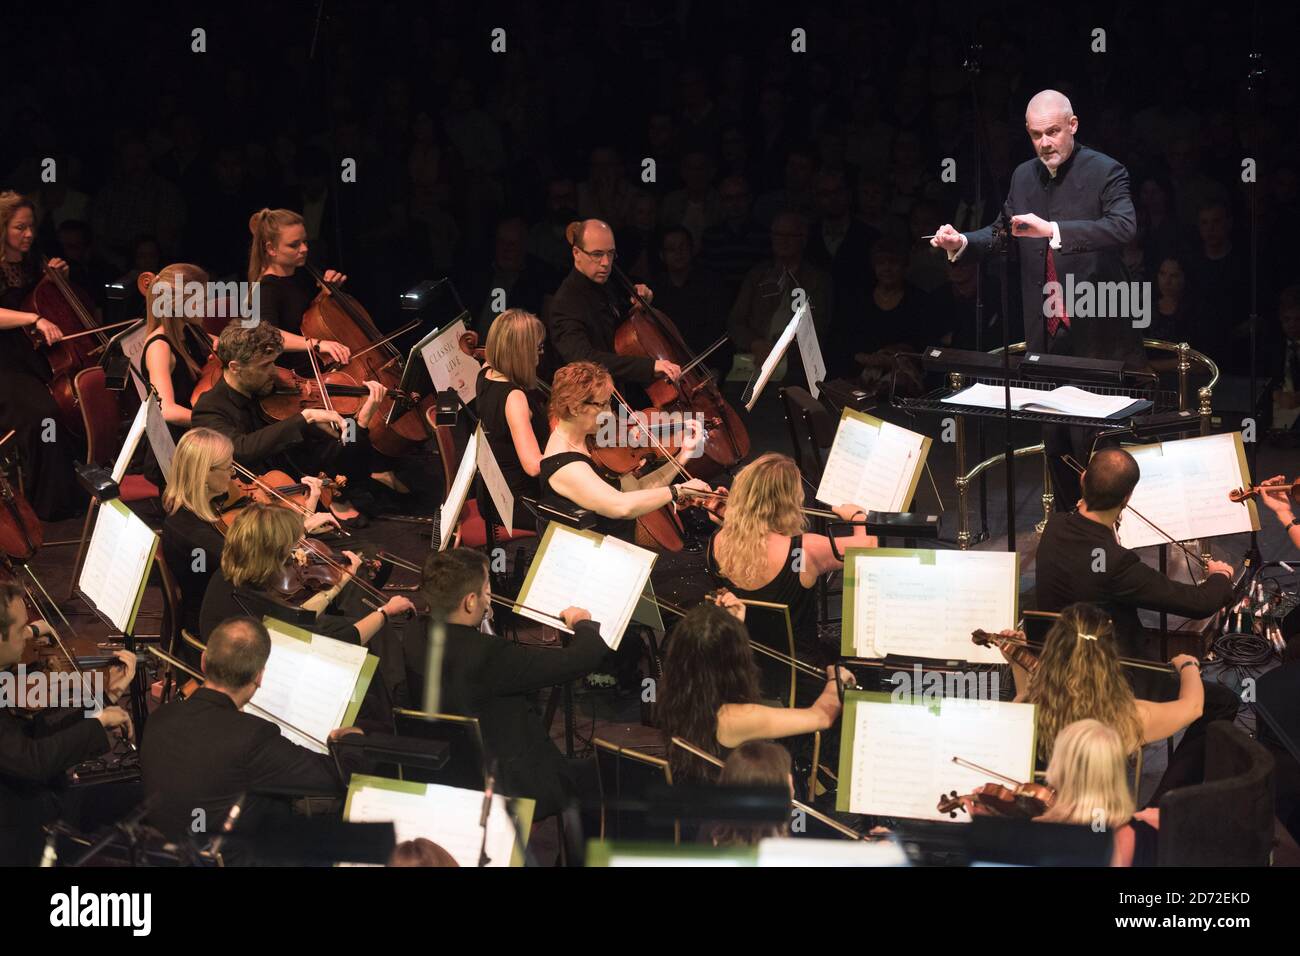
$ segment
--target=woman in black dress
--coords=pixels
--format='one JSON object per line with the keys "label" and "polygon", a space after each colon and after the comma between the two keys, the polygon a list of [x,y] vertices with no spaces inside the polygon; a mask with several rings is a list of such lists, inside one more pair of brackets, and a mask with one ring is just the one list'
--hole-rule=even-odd
{"label": "woman in black dress", "polygon": [[[77,514],[87,498],[77,490],[72,464],[82,453],[82,444],[60,421],[60,411],[49,391],[50,367],[43,353],[35,349],[23,329],[32,326],[46,345],[53,345],[63,337],[57,324],[22,307],[26,298],[42,278],[38,258],[34,253],[35,219],[33,202],[15,192],[0,192],[0,437],[13,429],[15,435],[0,448],[0,462],[17,460],[22,473],[24,494],[41,520],[55,521]],[[51,259],[47,267],[67,275],[68,266],[62,259]]]}
{"label": "woman in black dress", "polygon": [[[252,237],[250,248],[248,279],[250,289],[256,287],[256,319],[272,323],[282,331],[285,352],[304,352],[313,347],[329,362],[346,363],[350,357],[349,349],[339,342],[328,340],[308,340],[301,335],[302,318],[318,292],[315,281],[303,267],[307,263],[308,246],[304,221],[301,215],[290,210],[264,208],[250,218],[249,226]],[[322,275],[327,282],[342,284],[347,276],[327,268]]]}
{"label": "woman in black dress", "polygon": [[[815,587],[820,576],[843,568],[825,535],[805,533],[804,496],[801,476],[795,462],[786,455],[767,453],[744,467],[738,474],[726,502],[723,527],[713,539],[707,556],[709,569],[719,581],[741,598],[787,605],[797,651],[817,665],[827,663],[835,654],[817,644],[814,605]],[[748,615],[750,631],[761,643],[782,651],[789,646],[784,619],[766,608]],[[837,539],[841,555],[846,548],[876,547],[876,539],[858,526],[851,537]],[[833,511],[846,521],[865,519],[865,509],[852,503],[837,505]]]}
{"label": "woman in black dress", "polygon": [[[601,516],[597,530],[631,541],[635,519],[669,505],[677,505],[690,498],[690,490],[712,491],[706,483],[698,479],[672,484],[679,473],[668,464],[638,482],[636,490],[624,491],[601,477],[587,451],[586,438],[596,434],[602,416],[608,413],[614,384],[607,370],[593,362],[575,362],[558,369],[552,385],[550,412],[555,424],[540,463],[542,500],[575,505]],[[701,439],[701,431],[689,420],[677,463],[688,464]]]}
{"label": "woman in black dress", "polygon": [[[202,324],[202,316],[186,315],[190,283],[207,284],[207,273],[193,264],[179,263],[166,266],[157,273],[142,273],[137,282],[146,304],[146,335],[142,366],[145,383],[157,390],[162,414],[175,441],[179,441],[191,421],[191,397],[205,363],[216,346],[216,337],[208,334]],[[183,294],[178,299],[176,292],[178,281]],[[207,297],[205,292],[202,298],[206,306]]]}
{"label": "woman in black dress", "polygon": [[[520,502],[522,497],[537,499],[542,453],[550,433],[545,404],[538,387],[537,370],[545,338],[545,329],[536,315],[520,309],[509,309],[496,318],[489,330],[486,342],[486,364],[480,372],[476,383],[476,408],[488,443],[514,499],[513,528],[526,527],[532,523],[531,512]],[[489,499],[480,501],[480,512],[487,517],[495,517],[495,509]]]}

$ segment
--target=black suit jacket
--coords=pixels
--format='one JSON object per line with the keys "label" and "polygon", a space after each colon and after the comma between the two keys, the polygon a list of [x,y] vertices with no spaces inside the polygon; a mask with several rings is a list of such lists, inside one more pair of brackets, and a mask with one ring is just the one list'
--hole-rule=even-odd
{"label": "black suit jacket", "polygon": [[[1136,234],[1136,215],[1126,168],[1114,159],[1076,142],[1075,149],[1053,178],[1038,158],[1021,163],[1013,173],[1006,205],[1011,215],[1032,213],[1059,225],[1062,247],[1053,253],[1058,278],[1064,289],[1069,274],[1076,282],[1129,281],[1121,250]],[[1145,368],[1141,342],[1143,330],[1134,327],[1130,318],[1076,316],[1070,311],[1070,352],[1077,356],[1125,360]],[[1021,293],[1026,340],[1031,351],[1047,351],[1046,326],[1043,311],[1048,238],[1014,238],[1020,261]],[[992,225],[966,235],[969,253],[986,255],[992,247]]]}
{"label": "black suit jacket", "polygon": [[[274,456],[306,441],[308,432],[312,427],[300,413],[268,426],[262,419],[258,400],[244,395],[229,386],[222,378],[194,404],[191,427],[206,427],[220,432],[233,442],[235,460],[246,467],[258,470]],[[357,428],[358,435],[364,430]]]}
{"label": "black suit jacket", "polygon": [[42,843],[41,826],[58,816],[53,789],[61,774],[72,766],[106,752],[110,746],[107,734],[98,720],[85,717],[81,710],[51,710],[26,720],[7,710],[0,710],[0,865],[34,865],[39,861]]}
{"label": "black suit jacket", "polygon": [[615,352],[614,335],[628,307],[614,293],[609,284],[602,285],[594,282],[574,268],[559,286],[552,303],[550,321],[550,342],[563,364],[579,361],[591,361],[604,366],[617,383],[629,381],[646,386],[655,379],[653,358],[622,356]]}
{"label": "black suit jacket", "polygon": [[1232,582],[1227,576],[1214,574],[1197,586],[1173,581],[1142,562],[1134,551],[1121,547],[1110,529],[1075,512],[1053,514],[1042,535],[1036,557],[1036,609],[1044,611],[1060,611],[1069,604],[1082,601],[1099,605],[1112,616],[1120,655],[1149,657],[1147,642],[1137,611],[1142,608],[1196,618],[1206,617],[1227,604],[1232,594]]}
{"label": "black suit jacket", "polygon": [[[234,701],[222,692],[201,688],[188,699],[170,702],[152,714],[142,743],[141,758],[146,798],[151,801],[149,822],[170,837],[182,839],[192,834],[199,844],[218,834],[232,806],[243,795],[258,791],[275,791],[290,795],[334,795],[343,789],[332,759],[297,745],[282,737],[277,724],[237,710]],[[271,808],[269,797],[248,796],[241,815],[241,826],[252,825]],[[204,812],[196,816],[205,828],[195,831],[196,809]]]}
{"label": "black suit jacket", "polygon": [[[582,677],[599,666],[609,651],[594,622],[580,622],[566,648],[527,646],[462,625],[448,624],[441,685],[442,707],[446,712],[479,718],[486,755],[497,760],[499,789],[513,796],[537,799],[537,819],[560,810],[571,794],[566,779],[566,762],[532,707],[530,697],[533,692]],[[423,687],[424,661],[412,659],[413,681]]]}

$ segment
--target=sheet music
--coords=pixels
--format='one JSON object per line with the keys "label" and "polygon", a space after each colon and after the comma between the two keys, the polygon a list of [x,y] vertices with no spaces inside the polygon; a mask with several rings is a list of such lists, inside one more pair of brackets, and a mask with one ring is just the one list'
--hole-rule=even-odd
{"label": "sheet music", "polygon": [[466,331],[463,319],[457,319],[432,335],[427,342],[420,345],[419,350],[435,389],[439,391],[455,389],[464,403],[468,404],[475,399],[477,376],[481,368],[480,364],[460,349],[460,337]]}
{"label": "sheet music", "polygon": [[[1014,627],[1018,581],[1016,554],[1006,552],[944,551],[904,552],[893,549],[868,549],[852,554],[854,578],[851,590],[853,605],[853,655],[877,659],[890,654],[945,660],[961,660],[985,663],[1000,663],[1004,660],[996,648],[975,646],[970,634],[977,629],[993,632]],[[846,581],[846,602],[850,596]]]}
{"label": "sheet music", "polygon": [[[436,843],[449,853],[461,867],[478,867],[484,831],[479,825],[485,792],[433,784],[424,784],[424,792],[419,794],[365,785],[365,781],[379,778],[355,777],[349,798],[347,819],[351,822],[392,822],[398,843],[422,837]],[[506,867],[510,865],[516,841],[514,827],[509,818],[505,796],[494,794],[488,818],[486,851],[490,867]]]}
{"label": "sheet music", "polygon": [[469,440],[463,454],[454,479],[446,499],[440,509],[438,551],[445,550],[451,539],[460,515],[464,508],[477,467],[479,433],[477,429]]}
{"label": "sheet music", "polygon": [[[1010,388],[1012,410],[1034,411],[1103,419],[1115,414],[1134,404],[1135,399],[1127,396],[1102,395],[1072,386],[1062,386],[1049,390],[1015,387]],[[977,383],[941,400],[946,403],[996,409],[1005,407],[1005,391],[1003,386]]]}
{"label": "sheet music", "polygon": [[799,324],[809,312],[809,307],[806,302],[792,317],[761,366],[760,372],[749,399],[745,405],[746,411],[751,411],[766,385],[773,375],[795,335]]}
{"label": "sheet music", "polygon": [[[1141,475],[1130,502],[1131,507],[1179,541],[1184,541],[1249,531],[1257,527],[1248,504],[1229,500],[1229,492],[1250,483],[1249,473],[1243,473],[1237,432],[1164,442],[1160,444],[1126,447],[1138,462]],[[1166,539],[1133,511],[1127,509],[1122,515],[1118,535],[1120,543],[1128,549],[1167,543]]]}
{"label": "sheet music", "polygon": [[819,383],[824,381],[826,376],[826,367],[811,314],[806,307],[802,310],[805,317],[796,325],[796,339],[806,374],[809,391],[814,399],[819,397]]}
{"label": "sheet music", "polygon": [[127,634],[133,629],[135,612],[151,566],[158,536],[117,498],[97,507],[94,526],[77,586],[84,597],[120,631]]}
{"label": "sheet music", "polygon": [[[840,780],[849,779],[849,812],[930,820],[951,820],[936,809],[940,796],[955,790],[961,795],[991,781],[989,776],[951,762],[955,755],[1016,780],[1028,780],[1033,768],[1034,730],[1034,706],[1029,704],[947,698],[939,702],[938,713],[921,704],[857,700],[855,707],[850,768],[840,765]],[[969,814],[959,813],[956,819],[969,821]]]}
{"label": "sheet music", "polygon": [[113,467],[111,474],[114,481],[121,483],[131,460],[146,429],[148,410],[148,402],[142,402],[132,422],[126,438]]}
{"label": "sheet music", "polygon": [[132,373],[131,378],[142,402],[146,398],[148,391],[145,385],[143,374],[143,358],[146,347],[148,328],[144,321],[140,320],[138,325],[132,327],[115,337],[130,365]]}
{"label": "sheet music", "polygon": [[147,407],[145,431],[155,458],[166,481],[170,481],[172,461],[175,453],[176,445],[162,413],[159,400],[156,393],[151,393],[144,403]]}
{"label": "sheet music", "polygon": [[[599,623],[601,636],[611,648],[616,650],[648,581],[656,556],[653,552],[626,543],[615,537],[581,532],[552,522],[548,527],[541,546],[518,600],[538,612],[558,617],[560,612],[571,606],[582,607],[590,612],[592,620]],[[553,622],[516,604],[515,613],[549,624]]]}
{"label": "sheet music", "polygon": [[857,504],[869,511],[899,512],[907,510],[916,474],[924,464],[927,445],[925,436],[894,425],[845,409],[841,417],[816,496],[818,500],[830,505]]}
{"label": "sheet music", "polygon": [[503,475],[489,443],[483,435],[481,423],[476,433],[477,443],[477,466],[501,520],[509,534],[513,534],[514,497]]}
{"label": "sheet music", "polygon": [[277,622],[266,619],[273,647],[260,686],[249,704],[281,726],[282,734],[293,742],[319,753],[329,753],[324,745],[330,732],[341,727],[368,652],[364,647],[313,634],[310,642],[302,641],[277,628]]}

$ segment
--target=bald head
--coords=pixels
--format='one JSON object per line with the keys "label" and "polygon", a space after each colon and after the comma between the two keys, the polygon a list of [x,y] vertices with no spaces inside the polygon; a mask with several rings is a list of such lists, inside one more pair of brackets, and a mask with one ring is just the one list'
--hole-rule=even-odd
{"label": "bald head", "polygon": [[1074,148],[1074,137],[1078,127],[1078,118],[1074,114],[1069,99],[1056,90],[1042,90],[1031,99],[1026,110],[1026,129],[1039,158],[1052,174],[1069,158]]}
{"label": "bald head", "polygon": [[1122,506],[1129,498],[1140,478],[1140,469],[1132,455],[1122,449],[1110,448],[1101,450],[1092,456],[1082,477],[1082,490],[1086,507],[1093,512],[1108,511]]}
{"label": "bald head", "polygon": [[210,634],[202,658],[202,667],[208,683],[232,691],[239,691],[257,683],[271,652],[271,642],[268,631],[260,621],[251,617],[232,617],[221,622]]}
{"label": "bald head", "polygon": [[604,284],[608,279],[612,270],[616,249],[613,229],[606,223],[597,219],[583,220],[578,229],[573,250],[573,256],[575,268],[595,283]]}

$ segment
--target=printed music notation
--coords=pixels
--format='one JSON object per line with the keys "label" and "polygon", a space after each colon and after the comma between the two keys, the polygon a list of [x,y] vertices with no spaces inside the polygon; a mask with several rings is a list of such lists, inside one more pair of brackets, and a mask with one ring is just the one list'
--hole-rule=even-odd
{"label": "printed music notation", "polygon": [[869,511],[896,512],[907,510],[931,443],[927,437],[854,410],[845,409],[841,417],[816,496],[818,500],[830,505],[856,504]]}

